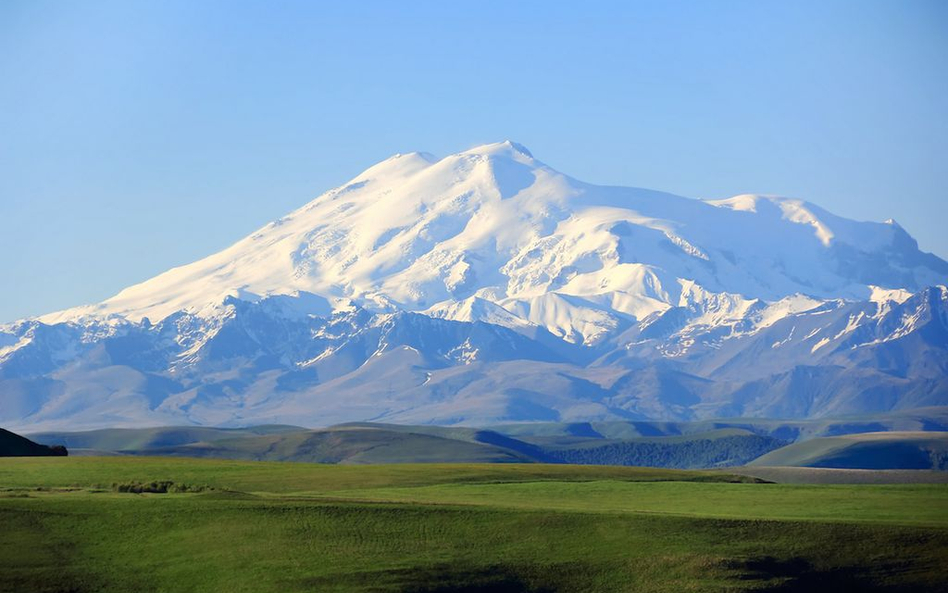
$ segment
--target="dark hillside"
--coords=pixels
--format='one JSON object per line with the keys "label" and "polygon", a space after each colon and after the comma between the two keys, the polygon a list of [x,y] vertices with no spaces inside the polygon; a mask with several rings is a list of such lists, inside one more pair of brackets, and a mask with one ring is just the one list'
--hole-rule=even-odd
{"label": "dark hillside", "polygon": [[27,456],[64,456],[68,454],[66,448],[62,446],[47,446],[36,443],[26,438],[4,429],[0,428],[0,457]]}

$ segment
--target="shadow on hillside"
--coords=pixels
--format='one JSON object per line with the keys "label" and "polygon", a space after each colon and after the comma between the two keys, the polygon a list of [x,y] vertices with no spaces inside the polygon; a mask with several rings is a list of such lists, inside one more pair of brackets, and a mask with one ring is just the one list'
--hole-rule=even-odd
{"label": "shadow on hillside", "polygon": [[[875,582],[874,575],[868,574],[865,569],[857,569],[850,567],[840,567],[827,570],[814,567],[809,561],[801,558],[782,560],[771,557],[760,557],[736,564],[732,567],[742,571],[741,580],[762,581],[763,588],[755,588],[756,591],[775,593],[805,592],[810,593],[837,593],[848,591],[896,593],[914,590],[909,588],[886,586]],[[775,580],[779,584],[770,584]]]}

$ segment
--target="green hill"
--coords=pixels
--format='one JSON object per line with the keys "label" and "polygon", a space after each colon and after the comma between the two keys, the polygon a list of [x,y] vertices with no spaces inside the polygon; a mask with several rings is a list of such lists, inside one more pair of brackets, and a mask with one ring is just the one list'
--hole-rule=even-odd
{"label": "green hill", "polygon": [[119,452],[149,449],[159,447],[169,447],[204,441],[214,441],[227,438],[285,433],[306,430],[300,427],[281,425],[262,425],[248,428],[222,428],[189,426],[103,429],[77,432],[45,432],[30,434],[31,438],[40,443],[49,443],[62,444],[71,449],[83,449],[104,452]]}
{"label": "green hill", "polygon": [[484,443],[402,430],[394,430],[381,426],[343,426],[324,430],[295,432],[260,436],[248,436],[193,443],[170,447],[158,447],[135,451],[138,455],[179,456],[268,461],[289,461],[354,464],[407,463],[436,463],[440,462],[469,463],[528,462],[533,460],[514,451]]}
{"label": "green hill", "polygon": [[62,446],[48,446],[37,443],[27,438],[1,428],[0,429],[0,457],[43,456],[64,456],[68,454],[66,448]]}
{"label": "green hill", "polygon": [[678,422],[536,423],[486,428],[396,425],[360,422],[313,430],[283,425],[240,428],[162,427],[30,434],[38,443],[67,445],[74,454],[164,456],[350,464],[468,462],[526,462],[641,466],[692,469],[756,465],[883,469],[945,469],[946,461],[943,435],[948,434],[948,408],[936,408],[876,416],[794,421],[751,419]]}
{"label": "green hill", "polygon": [[763,455],[749,464],[753,466],[791,466],[823,468],[880,469],[925,469],[948,470],[948,432],[896,431],[858,434],[821,438],[795,443]]}

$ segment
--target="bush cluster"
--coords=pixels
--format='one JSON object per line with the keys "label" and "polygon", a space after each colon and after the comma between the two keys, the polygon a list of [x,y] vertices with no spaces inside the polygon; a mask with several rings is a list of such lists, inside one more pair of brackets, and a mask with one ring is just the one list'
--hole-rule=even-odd
{"label": "bush cluster", "polygon": [[112,486],[113,491],[125,493],[134,493],[138,494],[143,493],[176,493],[203,492],[211,489],[207,486],[199,485],[177,484],[169,480],[146,482],[135,482],[113,483]]}

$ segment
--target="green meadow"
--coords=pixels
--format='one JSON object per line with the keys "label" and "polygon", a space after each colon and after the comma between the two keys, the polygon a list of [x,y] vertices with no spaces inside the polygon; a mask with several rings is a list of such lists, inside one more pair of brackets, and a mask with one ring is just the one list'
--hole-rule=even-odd
{"label": "green meadow", "polygon": [[[770,484],[724,473],[599,466],[502,464],[341,466],[317,464],[130,457],[84,458],[0,458],[0,591],[248,591],[835,591],[948,591],[948,484],[851,485]],[[154,482],[169,492],[136,494],[119,490],[156,488]]]}

